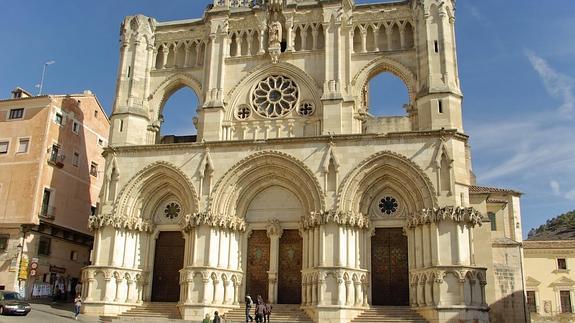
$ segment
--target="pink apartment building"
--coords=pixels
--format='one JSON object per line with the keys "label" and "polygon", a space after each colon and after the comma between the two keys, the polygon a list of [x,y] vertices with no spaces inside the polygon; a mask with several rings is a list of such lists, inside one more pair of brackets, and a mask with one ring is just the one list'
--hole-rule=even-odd
{"label": "pink apartment building", "polygon": [[99,100],[89,91],[79,94],[32,96],[24,90],[18,88],[13,91],[10,99],[0,100],[0,289],[17,290],[29,297],[50,296],[54,294],[71,297],[79,280],[81,268],[89,264],[93,239],[88,228],[88,216],[95,212],[104,171],[104,159],[101,152],[106,147],[110,123]]}

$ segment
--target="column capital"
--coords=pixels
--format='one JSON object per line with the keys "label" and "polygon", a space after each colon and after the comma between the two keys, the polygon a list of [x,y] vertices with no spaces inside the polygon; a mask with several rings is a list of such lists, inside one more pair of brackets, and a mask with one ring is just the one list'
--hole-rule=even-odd
{"label": "column capital", "polygon": [[279,220],[275,219],[272,220],[271,219],[267,225],[266,224],[266,229],[268,238],[277,237],[278,239],[281,238],[282,234],[283,234],[283,230],[281,227]]}

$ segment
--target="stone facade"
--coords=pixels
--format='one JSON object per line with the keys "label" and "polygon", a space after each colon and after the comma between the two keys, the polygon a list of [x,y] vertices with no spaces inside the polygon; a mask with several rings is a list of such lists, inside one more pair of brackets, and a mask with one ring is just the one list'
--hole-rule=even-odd
{"label": "stone facade", "polygon": [[82,94],[31,96],[24,90],[16,89],[12,98],[0,101],[0,145],[8,148],[0,151],[0,269],[0,285],[2,289],[19,291],[27,297],[51,296],[57,288],[63,288],[72,298],[75,286],[80,281],[82,268],[88,265],[93,238],[88,226],[88,217],[95,212],[99,193],[103,180],[97,169],[103,169],[105,161],[102,153],[106,145],[110,123],[96,97],[88,91]]}
{"label": "stone facade", "polygon": [[525,255],[526,291],[529,303],[528,308],[531,314],[532,322],[564,322],[571,321],[575,318],[573,305],[575,294],[575,275],[571,271],[575,265],[575,240],[548,240],[536,241],[526,240],[524,244]]}
{"label": "stone facade", "polygon": [[[434,323],[452,321],[489,322],[489,306],[500,301],[492,269],[498,262],[491,248],[482,247],[495,243],[495,234],[482,224],[490,207],[502,208],[489,200],[473,182],[468,141],[462,127],[460,91],[454,37],[454,1],[421,0],[356,6],[351,0],[329,1],[215,1],[200,19],[165,22],[142,16],[127,17],[122,25],[117,97],[114,107],[100,211],[90,222],[95,235],[93,264],[84,270],[85,313],[116,314],[150,301],[174,300],[184,319],[198,319],[215,310],[225,312],[238,307],[246,293],[263,295],[271,302],[298,303],[316,322],[347,322],[372,305],[409,305]],[[162,109],[169,96],[184,86],[197,93],[196,142],[166,144],[159,135],[163,120]],[[392,73],[404,82],[409,96],[404,116],[378,117],[371,114],[367,97],[369,80],[381,73]],[[498,220],[515,229],[514,219],[520,221],[517,192],[504,191],[503,196],[517,208],[504,207]],[[163,231],[181,231],[183,247],[164,249]],[[171,275],[176,277],[177,295],[163,295]],[[521,240],[520,223],[516,230],[501,231],[502,237]],[[521,284],[515,284],[506,292],[521,293]],[[520,260],[512,258],[510,266],[521,269]],[[521,319],[523,311],[509,314],[510,319]],[[171,265],[178,264],[170,276],[165,274]]]}

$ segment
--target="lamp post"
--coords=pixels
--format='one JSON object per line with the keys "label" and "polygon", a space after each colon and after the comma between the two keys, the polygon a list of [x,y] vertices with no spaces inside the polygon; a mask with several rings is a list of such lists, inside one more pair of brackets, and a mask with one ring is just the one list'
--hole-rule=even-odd
{"label": "lamp post", "polygon": [[43,67],[43,70],[40,84],[39,85],[39,90],[38,95],[39,97],[42,93],[43,86],[46,70],[48,65],[51,65],[55,63],[55,61],[53,60],[49,60],[51,61],[46,62]]}

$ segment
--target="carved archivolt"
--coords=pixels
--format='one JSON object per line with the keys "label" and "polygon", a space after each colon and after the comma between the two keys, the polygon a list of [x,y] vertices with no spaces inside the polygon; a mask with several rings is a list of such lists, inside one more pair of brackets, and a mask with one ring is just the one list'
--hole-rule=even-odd
{"label": "carved archivolt", "polygon": [[208,201],[207,211],[212,213],[234,215],[243,217],[251,200],[260,191],[270,186],[276,185],[281,186],[293,192],[300,201],[305,213],[314,212],[325,209],[324,195],[318,180],[310,169],[302,162],[296,158],[283,152],[273,151],[262,151],[251,155],[238,162],[232,167],[218,180]]}
{"label": "carved archivolt", "polygon": [[158,161],[145,167],[132,177],[122,189],[120,193],[111,215],[102,215],[103,219],[112,216],[115,218],[123,218],[127,219],[128,223],[142,221],[151,223],[154,212],[158,204],[163,200],[175,197],[180,201],[183,214],[193,214],[199,212],[199,200],[196,191],[192,182],[187,175],[182,172],[178,167],[170,163],[163,161]]}
{"label": "carved archivolt", "polygon": [[307,229],[329,223],[333,223],[344,226],[356,227],[362,229],[367,229],[370,225],[369,217],[362,214],[358,214],[350,212],[344,212],[324,211],[322,212],[313,212],[307,217],[302,217],[301,222],[303,228]]}
{"label": "carved archivolt", "polygon": [[367,214],[370,203],[369,197],[373,195],[374,199],[380,190],[389,187],[403,194],[402,199],[410,204],[408,210],[413,212],[427,208],[432,208],[437,205],[437,197],[432,183],[419,166],[404,156],[390,151],[382,151],[371,156],[354,167],[352,171],[348,173],[339,186],[336,201],[336,211],[341,212],[351,212],[357,214]]}
{"label": "carved archivolt", "polygon": [[470,227],[481,226],[482,222],[482,214],[472,207],[457,207],[450,206],[438,208],[425,209],[418,213],[413,214],[408,217],[406,224],[408,228],[412,228],[431,223],[436,223],[447,220],[464,224]]}

